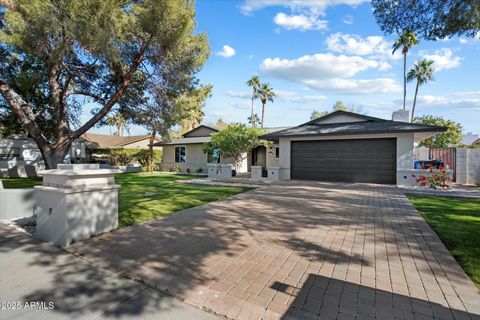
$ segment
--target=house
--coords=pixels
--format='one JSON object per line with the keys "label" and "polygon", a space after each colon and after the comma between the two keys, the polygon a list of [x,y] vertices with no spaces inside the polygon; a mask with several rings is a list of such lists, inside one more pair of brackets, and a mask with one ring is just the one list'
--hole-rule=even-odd
{"label": "house", "polygon": [[[145,149],[149,149],[150,139],[150,134],[142,135],[125,136],[109,135],[93,133],[84,133],[80,139],[88,143],[89,148],[126,148]],[[154,140],[159,141],[157,138]]]}
{"label": "house", "polygon": [[261,138],[275,143],[279,145],[278,168],[278,177],[282,180],[294,179],[299,180],[307,180],[396,184],[410,184],[412,179],[414,143],[447,130],[446,127],[417,124],[408,122],[408,111],[401,110],[393,113],[392,120],[388,120],[344,111],[337,111],[297,126],[274,132],[261,136]]}
{"label": "house", "polygon": [[[172,171],[206,173],[208,164],[232,164],[234,159],[225,158],[221,158],[220,149],[208,154],[203,151],[203,145],[211,140],[211,135],[219,130],[211,126],[201,125],[183,134],[180,139],[173,139],[167,142],[158,142],[153,145],[157,147],[163,147],[163,157],[160,168],[164,171]],[[243,161],[237,169],[238,173],[250,172],[252,166],[273,167],[278,166],[278,158],[279,152],[277,144],[273,144],[267,148],[263,146],[259,146],[246,155]],[[270,133],[287,128],[283,127],[281,128],[266,128],[265,130]]]}
{"label": "house", "polygon": [[[85,133],[80,138],[73,142],[67,157],[70,162],[81,163],[102,160],[104,156],[95,153],[95,149],[116,149],[120,148],[131,149],[148,149],[150,142],[150,135],[141,135],[125,136],[109,135],[94,133]],[[158,137],[154,141],[159,142]]]}
{"label": "house", "polygon": [[465,146],[471,145],[478,144],[480,140],[480,135],[478,134],[474,134],[470,132],[466,133],[468,134],[462,135],[461,142],[462,145],[467,145]]}

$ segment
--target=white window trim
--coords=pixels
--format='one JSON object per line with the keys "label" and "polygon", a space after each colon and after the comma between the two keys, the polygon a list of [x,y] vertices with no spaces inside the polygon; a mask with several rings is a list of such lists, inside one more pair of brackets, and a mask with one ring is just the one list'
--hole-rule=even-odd
{"label": "white window trim", "polygon": [[[279,159],[280,153],[279,146],[276,146],[275,149],[274,153],[275,151],[275,159]],[[277,147],[279,151],[278,154],[278,158],[277,155]]]}
{"label": "white window trim", "polygon": [[[187,150],[186,145],[175,145],[174,148],[174,163],[180,163],[178,164],[187,163]],[[177,162],[176,159],[176,148],[179,147],[184,147],[185,149],[185,162]]]}

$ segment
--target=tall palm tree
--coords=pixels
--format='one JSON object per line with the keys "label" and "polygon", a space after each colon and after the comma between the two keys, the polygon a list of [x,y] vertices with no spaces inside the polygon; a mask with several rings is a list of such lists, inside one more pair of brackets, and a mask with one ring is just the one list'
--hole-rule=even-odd
{"label": "tall palm tree", "polygon": [[110,126],[115,126],[117,129],[116,135],[119,136],[124,136],[124,131],[127,126],[127,124],[126,120],[120,112],[117,112],[116,114],[112,116],[107,119],[107,124]]}
{"label": "tall palm tree", "polygon": [[409,70],[407,77],[407,81],[410,82],[416,80],[416,87],[413,104],[412,109],[411,122],[413,122],[417,96],[419,87],[420,86],[436,79],[433,77],[434,69],[432,65],[435,61],[424,59],[417,62],[412,69]]}
{"label": "tall palm tree", "polygon": [[406,69],[406,62],[408,51],[413,47],[419,44],[419,41],[416,36],[414,32],[410,30],[404,30],[398,39],[394,42],[392,54],[393,54],[400,48],[402,48],[402,53],[404,57],[404,88],[403,107],[404,111],[406,107],[406,84],[407,80]]}
{"label": "tall palm tree", "polygon": [[[254,101],[257,97],[257,91],[260,86],[260,80],[258,76],[256,75],[252,76],[246,83],[249,87],[252,87],[252,95],[251,100],[252,104],[251,109],[251,118],[255,117],[254,116]],[[253,122],[251,127],[255,127],[255,122]]]}
{"label": "tall palm tree", "polygon": [[267,102],[267,101],[274,102],[273,98],[275,97],[275,94],[269,83],[262,83],[258,89],[257,90],[257,95],[260,99],[262,103],[261,127],[262,129],[264,126],[264,116],[265,106]]}

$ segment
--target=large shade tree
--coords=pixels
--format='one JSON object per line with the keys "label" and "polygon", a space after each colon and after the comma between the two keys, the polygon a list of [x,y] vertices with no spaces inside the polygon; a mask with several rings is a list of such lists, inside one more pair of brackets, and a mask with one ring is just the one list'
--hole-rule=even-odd
{"label": "large shade tree", "polygon": [[[93,0],[16,0],[0,0],[0,5],[4,12],[1,16],[0,45],[4,55],[0,61],[0,93],[6,105],[11,109],[26,132],[37,144],[48,167],[53,168],[63,160],[72,142],[117,108],[126,114],[135,112],[135,107],[144,110],[157,110],[163,106],[158,103],[158,95],[154,90],[164,90],[165,96],[173,101],[190,90],[196,84],[195,73],[202,67],[209,53],[208,43],[205,34],[194,34],[195,14],[193,0],[145,0],[141,1]],[[4,70],[8,69],[17,66],[10,74],[34,75],[30,88],[10,77]],[[90,102],[97,106],[89,119],[82,123],[78,121],[84,102]],[[32,85],[39,95],[32,98]]]}
{"label": "large shade tree", "polygon": [[469,37],[479,36],[480,28],[480,1],[476,0],[376,0],[372,0],[372,4],[377,22],[383,31],[390,34],[395,33],[400,33],[404,30],[411,30],[424,39],[431,40],[436,40],[450,37],[454,35],[463,35]]}
{"label": "large shade tree", "polygon": [[419,86],[423,85],[431,81],[434,81],[434,75],[433,77],[434,69],[432,65],[435,61],[424,59],[417,62],[412,69],[408,73],[407,78],[407,82],[416,81],[416,86],[413,103],[412,107],[412,111],[411,120],[413,123],[416,105]]}
{"label": "large shade tree", "polygon": [[407,64],[407,55],[410,49],[415,46],[419,44],[419,41],[416,36],[415,33],[410,30],[404,30],[400,35],[398,39],[394,42],[393,46],[393,50],[392,54],[394,54],[398,49],[402,48],[403,60],[403,78],[404,82],[403,99],[403,110],[407,109],[406,108],[406,96],[407,88],[406,90],[407,76],[406,66]]}

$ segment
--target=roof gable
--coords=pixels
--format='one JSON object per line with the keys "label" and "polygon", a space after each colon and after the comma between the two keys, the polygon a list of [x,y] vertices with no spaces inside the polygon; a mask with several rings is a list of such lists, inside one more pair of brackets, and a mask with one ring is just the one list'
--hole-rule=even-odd
{"label": "roof gable", "polygon": [[[100,134],[94,133],[84,133],[80,138],[80,139],[90,143],[91,147],[104,148],[111,148],[128,146],[130,144],[144,140],[150,138],[150,135],[123,136],[109,135]],[[154,139],[158,142],[158,137]]]}
{"label": "roof gable", "polygon": [[218,132],[218,129],[209,126],[203,125],[201,125],[183,134],[184,139],[185,138],[190,137],[209,137],[212,133],[217,132]]}
{"label": "roof gable", "polygon": [[345,123],[359,122],[370,121],[387,121],[384,119],[378,118],[352,112],[344,111],[335,111],[319,118],[312,120],[300,125],[301,126],[316,124],[324,124]]}

